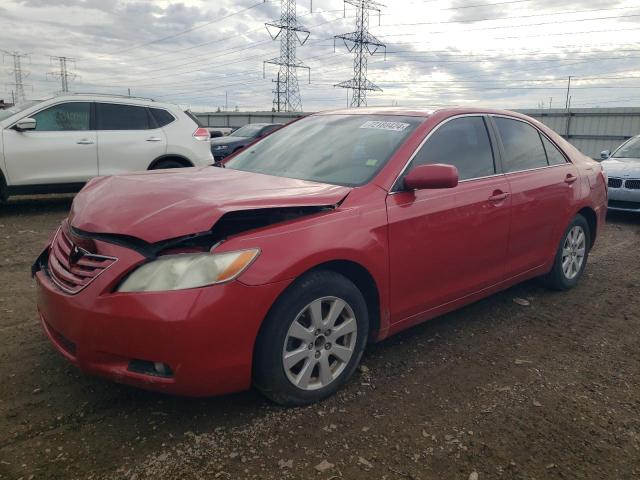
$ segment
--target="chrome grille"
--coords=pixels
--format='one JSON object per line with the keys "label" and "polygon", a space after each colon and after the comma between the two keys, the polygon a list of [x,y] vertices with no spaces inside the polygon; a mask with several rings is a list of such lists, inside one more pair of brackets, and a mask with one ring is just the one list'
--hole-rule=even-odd
{"label": "chrome grille", "polygon": [[50,249],[48,263],[48,271],[55,284],[64,291],[71,294],[76,294],[87,286],[105,270],[115,262],[116,258],[97,255],[90,253],[73,243],[66,231],[65,224],[57,232]]}

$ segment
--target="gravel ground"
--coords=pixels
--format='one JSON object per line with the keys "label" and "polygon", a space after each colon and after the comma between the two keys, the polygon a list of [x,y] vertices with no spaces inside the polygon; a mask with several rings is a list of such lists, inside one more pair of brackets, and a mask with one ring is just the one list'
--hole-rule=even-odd
{"label": "gravel ground", "polygon": [[628,479],[640,477],[640,216],[612,214],[594,249],[583,282],[571,292],[550,292],[531,281],[370,347],[361,368],[344,391],[319,405],[288,410],[272,405],[253,392],[211,399],[184,399],[140,391],[81,374],[53,350],[38,327],[29,268],[43,243],[69,208],[70,196],[20,198],[0,207],[0,479],[174,479],[178,478],[263,479],[303,478],[332,479]]}

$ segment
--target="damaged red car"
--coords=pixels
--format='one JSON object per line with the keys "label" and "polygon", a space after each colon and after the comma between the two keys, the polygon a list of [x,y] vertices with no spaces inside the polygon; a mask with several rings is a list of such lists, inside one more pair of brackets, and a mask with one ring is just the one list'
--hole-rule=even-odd
{"label": "damaged red car", "polygon": [[536,276],[555,289],[571,289],[581,277],[606,213],[606,182],[601,168],[543,125],[525,116],[505,111],[457,108],[434,110],[366,109],[315,114],[290,124],[226,160],[223,167],[194,168],[95,178],[74,199],[71,211],[33,266],[38,288],[38,311],[46,335],[63,356],[86,372],[142,388],[193,396],[223,394],[255,387],[276,402],[293,406],[314,402],[334,393],[352,376],[367,344]]}

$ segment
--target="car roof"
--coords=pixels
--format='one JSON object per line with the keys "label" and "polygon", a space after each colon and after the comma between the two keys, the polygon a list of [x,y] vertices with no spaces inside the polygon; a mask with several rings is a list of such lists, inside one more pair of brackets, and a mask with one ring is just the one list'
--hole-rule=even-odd
{"label": "car roof", "polygon": [[530,118],[519,113],[507,110],[477,107],[451,106],[441,107],[362,107],[355,109],[343,109],[324,111],[313,115],[330,115],[334,114],[347,115],[380,115],[403,116],[428,117],[436,113],[443,114],[457,115],[470,114],[482,114],[505,115],[520,118]]}
{"label": "car roof", "polygon": [[48,98],[44,101],[55,101],[55,102],[67,100],[76,101],[89,101],[115,103],[121,103],[133,105],[141,105],[172,109],[178,109],[182,110],[178,105],[162,102],[158,102],[150,98],[121,95],[116,95],[89,93],[73,93],[67,94],[65,93]]}

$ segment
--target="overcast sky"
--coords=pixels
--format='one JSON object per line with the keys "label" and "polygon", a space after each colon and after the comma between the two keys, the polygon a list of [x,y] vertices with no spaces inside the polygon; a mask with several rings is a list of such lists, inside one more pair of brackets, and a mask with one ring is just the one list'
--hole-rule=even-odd
{"label": "overcast sky", "polygon": [[[568,75],[572,75],[572,106],[640,106],[640,7],[637,0],[590,0],[558,2],[554,0],[386,0],[380,18],[371,16],[371,33],[387,44],[387,56],[377,54],[369,59],[368,78],[383,89],[382,93],[369,93],[369,105],[409,105],[474,104],[508,108],[536,108],[540,104],[564,107]],[[224,107],[226,97],[230,109],[270,110],[276,67],[268,65],[263,79],[263,61],[279,55],[279,42],[272,41],[263,23],[279,17],[280,1],[244,0],[0,0],[0,49],[28,53],[22,68],[28,71],[26,97],[41,98],[61,89],[58,77],[46,74],[60,67],[50,56],[66,56],[76,59],[68,66],[78,76],[69,84],[72,91],[134,94],[191,106],[195,111]],[[304,111],[311,111],[346,106],[347,91],[332,86],[353,76],[353,58],[342,44],[333,42],[334,35],[355,30],[354,8],[348,7],[344,18],[342,0],[313,0],[313,13],[307,0],[298,1],[298,20],[312,32],[306,44],[298,48],[298,58],[311,68],[311,85],[305,69],[298,72]],[[5,55],[0,80],[0,98],[11,98],[11,87],[1,83],[12,82],[12,58]]]}

